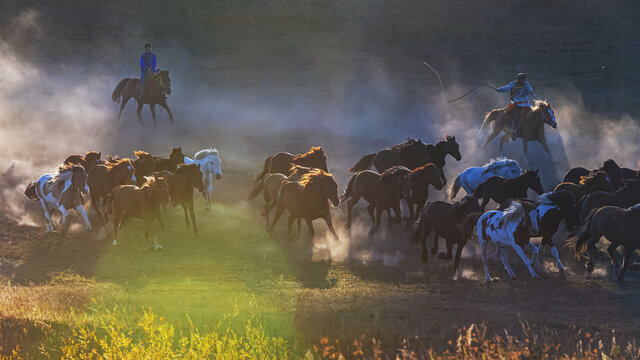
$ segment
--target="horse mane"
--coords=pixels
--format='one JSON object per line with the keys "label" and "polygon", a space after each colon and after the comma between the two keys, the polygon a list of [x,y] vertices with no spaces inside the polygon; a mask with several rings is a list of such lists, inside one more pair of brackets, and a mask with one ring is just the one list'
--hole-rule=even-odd
{"label": "horse mane", "polygon": [[420,139],[410,138],[412,137],[407,137],[405,142],[387,147],[389,150],[402,152],[407,150],[414,146],[422,143]]}
{"label": "horse mane", "polygon": [[541,100],[537,99],[535,100],[534,101],[534,105],[532,108],[532,112],[535,111],[540,110],[541,107],[550,107],[546,100]]}
{"label": "horse mane", "polygon": [[117,167],[124,166],[124,164],[131,165],[132,167],[131,159],[127,158],[122,158],[124,159],[115,159],[114,158],[115,162],[108,162],[104,165],[106,165],[108,169],[116,168]]}
{"label": "horse mane", "polygon": [[550,191],[543,194],[539,196],[537,200],[537,204],[540,205],[556,205],[555,201],[557,200],[554,195],[554,191]]}
{"label": "horse mane", "polygon": [[194,160],[200,160],[208,156],[212,156],[219,157],[219,153],[217,149],[215,148],[208,148],[210,149],[206,149],[198,151],[194,156]]}
{"label": "horse mane", "polygon": [[177,174],[185,173],[189,171],[193,171],[193,169],[197,169],[199,165],[195,164],[179,164],[177,168],[176,173]]}
{"label": "horse mane", "polygon": [[97,151],[89,151],[85,153],[84,158],[86,161],[86,158],[90,156],[91,155],[98,155],[101,153]]}
{"label": "horse mane", "polygon": [[51,192],[61,183],[63,183],[72,177],[75,172],[80,171],[84,171],[84,167],[82,165],[74,164],[70,164],[66,163],[68,164],[63,164],[58,167],[55,172],[51,173],[52,178],[46,182],[46,188],[45,193]]}
{"label": "horse mane", "polygon": [[403,166],[394,166],[390,168],[385,170],[380,174],[380,178],[379,181],[382,182],[386,182],[390,181],[393,177],[403,174],[407,174],[411,172],[409,169]]}
{"label": "horse mane", "polygon": [[581,185],[586,186],[591,185],[598,181],[602,178],[606,178],[607,174],[603,171],[593,171],[586,175],[581,177],[579,183]]}
{"label": "horse mane", "polygon": [[519,221],[525,214],[525,209],[523,205],[519,202],[512,200],[509,205],[504,211],[503,214],[504,214],[501,222],[505,224],[509,224],[510,223]]}
{"label": "horse mane", "polygon": [[497,157],[499,158],[491,159],[488,163],[484,165],[485,169],[483,170],[483,174],[492,171],[505,167],[514,167],[514,166],[519,168],[519,165],[517,161],[503,157]]}
{"label": "horse mane", "polygon": [[293,157],[292,161],[297,161],[311,158],[316,157],[320,155],[324,155],[323,147],[319,146],[317,147],[311,147],[311,148],[308,152],[303,154],[299,154]]}
{"label": "horse mane", "polygon": [[144,178],[144,182],[142,186],[140,186],[140,188],[147,187],[151,187],[155,185],[156,184],[156,180],[155,176],[145,176]]}
{"label": "horse mane", "polygon": [[147,157],[151,156],[151,154],[147,152],[139,150],[135,150],[134,153],[135,156],[139,159],[143,157]]}
{"label": "horse mane", "polygon": [[435,164],[431,163],[428,163],[424,165],[416,168],[415,169],[410,171],[409,176],[414,176],[425,172],[427,168],[436,168],[437,170],[437,166]]}
{"label": "horse mane", "polygon": [[333,179],[333,175],[328,173],[321,169],[312,169],[312,170],[304,174],[301,178],[299,182],[302,185],[306,187],[315,185],[324,182],[328,178]]}

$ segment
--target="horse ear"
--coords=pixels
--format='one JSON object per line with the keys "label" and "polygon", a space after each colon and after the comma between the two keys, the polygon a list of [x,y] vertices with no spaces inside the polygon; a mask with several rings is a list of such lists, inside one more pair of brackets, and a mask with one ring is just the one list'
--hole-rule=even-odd
{"label": "horse ear", "polygon": [[455,136],[452,136],[452,140],[456,141],[455,140]]}

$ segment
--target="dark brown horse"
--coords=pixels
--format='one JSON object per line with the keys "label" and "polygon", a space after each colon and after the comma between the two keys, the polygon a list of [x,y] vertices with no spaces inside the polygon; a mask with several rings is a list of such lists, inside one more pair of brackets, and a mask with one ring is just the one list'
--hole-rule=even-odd
{"label": "dark brown horse", "polygon": [[144,151],[135,150],[134,152],[136,159],[133,163],[135,170],[135,174],[137,181],[137,186],[141,186],[146,182],[145,176],[151,176],[156,169],[156,161],[154,157],[150,154]]}
{"label": "dark brown horse", "polygon": [[310,172],[315,169],[309,167],[305,167],[297,165],[293,165],[291,168],[291,173],[288,177],[280,173],[269,174],[264,177],[263,200],[264,198],[264,214],[268,225],[269,221],[269,212],[276,206],[276,202],[282,183],[286,181],[292,182],[293,181],[299,181],[303,175]]}
{"label": "dark brown horse", "polygon": [[434,163],[441,172],[442,182],[446,185],[447,180],[444,173],[445,159],[448,154],[454,157],[457,161],[461,161],[461,155],[459,149],[459,145],[456,141],[454,136],[445,135],[444,139],[434,145],[430,144],[424,144],[420,139],[407,138],[406,142],[386,148],[377,152],[366,155],[359,160],[350,170],[352,172],[357,172],[371,168],[372,164],[380,172],[381,172],[393,166],[404,166],[411,170],[429,163]]}
{"label": "dark brown horse", "polygon": [[185,156],[182,151],[181,147],[172,147],[170,154],[168,159],[156,156],[153,156],[156,166],[155,171],[167,170],[171,172],[175,172],[179,164],[184,163],[184,158]]}
{"label": "dark brown horse", "polygon": [[138,86],[140,82],[140,78],[125,78],[117,85],[112,94],[112,100],[116,103],[121,103],[118,119],[119,120],[123,110],[130,98],[134,98],[138,102],[137,115],[139,122],[143,124],[141,113],[144,104],[148,104],[150,107],[154,125],[156,125],[156,118],[155,105],[159,105],[167,111],[171,122],[175,121],[166,100],[167,96],[171,94],[171,81],[168,70],[158,70],[157,74],[150,72],[145,73],[145,91],[141,99],[138,94]]}
{"label": "dark brown horse", "polygon": [[258,195],[262,190],[264,185],[263,182],[264,177],[268,174],[279,173],[287,176],[291,175],[292,165],[299,165],[305,167],[320,169],[326,172],[328,171],[327,164],[327,158],[322,147],[312,147],[307,153],[295,155],[287,152],[280,152],[267,158],[264,163],[262,172],[256,176],[256,183],[249,196],[249,199],[252,199]]}
{"label": "dark brown horse", "polygon": [[462,250],[464,247],[473,230],[473,225],[470,231],[463,232],[463,220],[469,215],[473,213],[479,213],[478,217],[482,214],[477,198],[473,196],[468,195],[456,203],[450,203],[443,201],[430,202],[421,213],[419,223],[409,241],[414,244],[422,243],[422,261],[426,263],[428,259],[428,255],[426,241],[427,236],[433,231],[435,236],[431,252],[432,256],[436,254],[438,249],[439,236],[446,239],[447,254],[442,253],[437,256],[441,259],[452,259],[452,245],[457,244],[456,253],[454,263],[454,271],[457,271]]}
{"label": "dark brown horse", "polygon": [[97,165],[102,164],[101,156],[101,152],[93,151],[88,151],[84,156],[78,155],[71,155],[66,158],[63,164],[71,164],[80,165],[84,168],[87,173]]}
{"label": "dark brown horse", "polygon": [[475,196],[483,200],[481,206],[483,212],[490,199],[492,199],[499,204],[504,203],[507,199],[518,198],[527,198],[527,189],[531,189],[541,196],[543,192],[541,180],[538,174],[539,170],[534,171],[530,170],[526,170],[523,174],[515,178],[507,178],[496,176],[491,177],[477,187]]}
{"label": "dark brown horse", "polygon": [[362,196],[369,204],[367,209],[373,225],[369,232],[370,237],[376,233],[381,223],[382,212],[389,209],[393,209],[398,217],[397,221],[399,221],[400,209],[399,203],[401,199],[410,199],[412,195],[409,176],[410,170],[402,166],[395,166],[386,170],[380,174],[370,170],[363,170],[352,176],[349,182],[346,190],[342,198],[344,200],[348,199],[348,211],[346,228],[350,228],[351,224],[351,215],[353,206],[359,201]]}
{"label": "dark brown horse", "polygon": [[106,199],[107,195],[110,194],[113,188],[119,185],[132,184],[136,183],[135,171],[133,166],[133,162],[129,159],[123,159],[115,163],[108,163],[95,166],[88,174],[87,182],[89,189],[93,208],[100,217],[104,218],[103,214],[98,203],[99,199]]}
{"label": "dark brown horse", "polygon": [[[592,272],[594,268],[594,258],[596,251],[596,245],[603,236],[610,242],[607,251],[611,261],[616,268],[617,281],[622,281],[625,273],[630,264],[630,259],[634,251],[640,248],[640,208],[640,204],[627,209],[611,206],[606,206],[591,212],[585,221],[585,225],[581,231],[575,244],[575,252],[578,259],[586,251],[588,255],[588,260],[586,266],[588,272]],[[620,246],[624,246],[624,254],[622,266],[621,267],[615,250]]]}
{"label": "dark brown horse", "polygon": [[338,191],[338,186],[332,175],[320,169],[315,169],[303,175],[300,181],[287,181],[282,184],[278,197],[276,205],[276,213],[272,223],[268,228],[268,231],[272,231],[279,219],[285,209],[289,211],[290,215],[288,221],[288,233],[291,237],[291,226],[295,220],[301,218],[305,220],[307,224],[311,238],[313,239],[315,232],[312,224],[312,220],[320,218],[324,219],[335,240],[339,241],[339,238],[333,226],[328,199],[336,208],[339,204]]}
{"label": "dark brown horse", "polygon": [[[550,106],[547,102],[540,100],[536,100],[534,105],[527,115],[521,122],[518,137],[523,139],[523,152],[526,157],[528,141],[538,141],[549,155],[556,164],[557,161],[548,148],[545,136],[544,124],[549,124],[553,129],[557,128],[557,124],[554,113]],[[520,116],[519,108],[517,107],[508,111],[507,108],[495,109],[487,113],[482,126],[482,130],[486,129],[493,122],[492,132],[483,146],[485,147],[497,136],[504,131],[505,135],[500,140],[500,152],[504,144],[510,140],[512,131],[511,126],[513,116]]]}
{"label": "dark brown horse", "polygon": [[[608,179],[613,185],[614,189],[618,189],[623,185],[623,181],[622,170],[614,160],[608,158],[600,169],[592,170],[595,171],[603,171],[607,173]],[[581,167],[577,167],[569,170],[565,176],[563,182],[571,182],[577,184],[579,184],[583,176],[588,176],[591,171],[585,168]]]}
{"label": "dark brown horse", "polygon": [[117,236],[118,230],[126,219],[130,217],[142,219],[145,225],[145,236],[143,244],[143,249],[147,249],[146,245],[149,235],[153,233],[154,249],[157,250],[163,249],[157,239],[157,235],[153,227],[153,222],[158,216],[160,205],[169,203],[171,199],[169,195],[169,187],[163,177],[146,177],[142,187],[138,187],[134,185],[119,185],[114,188],[109,197],[106,208],[112,223],[114,234],[113,245],[118,245]]}
{"label": "dark brown horse", "polygon": [[594,171],[585,176],[583,176],[578,184],[567,182],[557,185],[554,191],[564,190],[572,192],[576,199],[581,200],[586,195],[595,191],[601,191],[612,192],[614,191],[613,186],[609,181],[606,172],[602,171]]}
{"label": "dark brown horse", "polygon": [[179,205],[183,208],[185,219],[187,229],[193,226],[194,233],[198,232],[194,211],[193,188],[201,192],[204,188],[202,177],[202,173],[197,164],[180,164],[174,174],[166,170],[154,173],[154,175],[165,177],[169,187],[169,192],[171,199],[171,203],[175,205]]}
{"label": "dark brown horse", "polygon": [[592,210],[605,206],[614,206],[624,208],[632,206],[640,202],[640,179],[632,179],[624,182],[624,186],[619,189],[614,193],[602,191],[595,191],[585,196],[582,202],[580,212],[583,219],[587,217]]}
{"label": "dark brown horse", "polygon": [[409,217],[405,220],[410,221],[414,221],[416,217],[420,214],[428,198],[428,190],[429,184],[438,190],[442,190],[444,185],[441,178],[441,173],[435,164],[430,163],[412,170],[409,175],[411,188],[411,198],[407,200],[409,207]]}

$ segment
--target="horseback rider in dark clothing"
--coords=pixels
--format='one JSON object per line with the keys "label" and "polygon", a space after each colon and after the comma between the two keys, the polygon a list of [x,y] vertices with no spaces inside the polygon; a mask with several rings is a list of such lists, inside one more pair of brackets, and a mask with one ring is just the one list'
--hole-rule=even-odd
{"label": "horseback rider in dark clothing", "polygon": [[533,96],[533,90],[530,84],[526,81],[527,75],[524,73],[519,73],[516,78],[516,80],[511,82],[508,85],[495,89],[499,92],[505,92],[510,91],[510,99],[511,103],[507,106],[507,111],[511,111],[515,112],[512,116],[512,138],[514,141],[518,134],[521,122],[525,119],[531,109],[530,100]]}
{"label": "horseback rider in dark clothing", "polygon": [[140,58],[140,65],[141,71],[140,80],[138,88],[138,98],[142,100],[144,93],[145,85],[144,81],[146,72],[148,71],[154,74],[156,73],[157,59],[156,55],[151,52],[152,49],[151,44],[147,43],[144,47],[144,52]]}

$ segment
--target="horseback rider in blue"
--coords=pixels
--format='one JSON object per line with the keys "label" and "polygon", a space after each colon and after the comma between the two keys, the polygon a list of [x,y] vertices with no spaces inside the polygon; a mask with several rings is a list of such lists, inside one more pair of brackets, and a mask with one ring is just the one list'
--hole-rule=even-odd
{"label": "horseback rider in blue", "polygon": [[530,84],[526,81],[527,75],[524,73],[519,73],[516,78],[516,80],[511,82],[507,85],[502,87],[496,88],[496,92],[505,92],[510,91],[510,103],[507,108],[507,112],[517,111],[512,116],[512,139],[515,140],[519,130],[521,122],[527,115],[531,109],[530,101],[533,97],[533,90]]}
{"label": "horseback rider in blue", "polygon": [[157,65],[157,59],[156,55],[151,52],[152,49],[151,44],[147,43],[144,47],[144,52],[140,58],[140,65],[141,71],[138,95],[138,98],[141,99],[144,94],[145,82],[145,75],[147,71],[148,71],[154,74],[157,73],[156,67]]}

